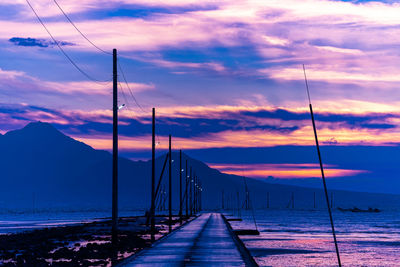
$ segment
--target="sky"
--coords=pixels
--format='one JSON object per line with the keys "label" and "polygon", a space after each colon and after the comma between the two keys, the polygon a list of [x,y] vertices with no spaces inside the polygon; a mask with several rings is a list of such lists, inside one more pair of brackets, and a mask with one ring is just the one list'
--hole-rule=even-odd
{"label": "sky", "polygon": [[[319,176],[315,159],[305,160],[298,154],[298,162],[250,162],[234,163],[230,160],[211,161],[213,149],[236,148],[236,157],[250,157],[251,148],[266,148],[278,146],[313,146],[314,142],[302,67],[305,64],[321,144],[325,146],[397,146],[400,142],[400,95],[397,91],[400,83],[400,1],[387,1],[267,0],[204,1],[152,0],[56,0],[59,5],[84,35],[105,53],[96,48],[83,37],[66,18],[53,0],[28,0],[64,51],[90,79],[75,68],[62,53],[39,22],[25,0],[1,0],[0,6],[0,133],[20,128],[32,121],[50,122],[63,132],[98,149],[111,150],[112,94],[112,59],[109,54],[114,47],[118,50],[119,74],[119,104],[127,106],[119,111],[120,150],[122,155],[134,159],[149,159],[151,135],[151,108],[156,107],[158,151],[163,151],[168,147],[167,134],[173,135],[173,148],[191,151],[202,150],[203,160],[212,166],[229,173],[240,174],[244,169],[247,175],[253,177],[302,178]],[[349,166],[345,168],[327,162],[328,177],[347,177],[369,172],[368,167],[354,169]]]}

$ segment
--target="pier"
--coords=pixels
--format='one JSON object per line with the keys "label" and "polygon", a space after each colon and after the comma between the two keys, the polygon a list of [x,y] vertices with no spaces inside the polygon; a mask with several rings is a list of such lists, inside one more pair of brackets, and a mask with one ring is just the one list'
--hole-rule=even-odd
{"label": "pier", "polygon": [[221,213],[205,213],[196,218],[155,243],[152,247],[144,250],[122,262],[119,266],[197,266],[201,265],[208,266],[222,265],[227,266],[257,266],[257,265],[245,247],[233,232],[230,226]]}

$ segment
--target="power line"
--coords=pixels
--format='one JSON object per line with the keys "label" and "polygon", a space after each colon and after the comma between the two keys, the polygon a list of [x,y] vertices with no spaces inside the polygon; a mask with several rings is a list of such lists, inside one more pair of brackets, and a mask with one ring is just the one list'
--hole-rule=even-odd
{"label": "power line", "polygon": [[133,93],[129,85],[129,83],[128,83],[123,70],[120,64],[118,62],[118,65],[121,71],[122,76],[127,87],[131,96],[136,104],[141,110],[142,112],[147,114],[148,112],[147,113],[139,103],[136,98],[133,94]]}
{"label": "power line", "polygon": [[83,34],[75,24],[69,17],[66,13],[61,7],[56,0],[53,0],[54,2],[67,19],[75,29],[79,32],[81,36],[87,40],[91,45],[100,51],[106,54],[111,55],[113,54],[111,53],[106,51],[101,48],[95,44],[84,34]]}
{"label": "power line", "polygon": [[65,51],[51,33],[33,7],[29,1],[30,0],[26,0],[27,3],[35,15],[38,20],[44,28],[49,35],[53,41],[57,46],[63,54],[76,69],[87,78],[90,80],[98,83],[109,82],[110,80],[105,81],[101,81],[94,78],[81,69],[72,59]]}
{"label": "power line", "polygon": [[[90,43],[93,47],[102,52],[109,55],[112,54],[108,52],[101,48],[89,39],[77,26],[63,9],[56,0],[53,0],[54,2],[66,18],[70,23],[78,32],[82,37]],[[118,61],[118,66],[122,74],[122,76],[130,94],[135,103],[140,109],[143,113],[147,113],[140,104],[134,95],[128,83],[121,65]]]}
{"label": "power line", "polygon": [[[128,110],[131,114],[132,119],[133,118],[138,117],[136,116],[135,116],[133,111],[130,108],[128,100],[124,91],[124,89],[121,83],[119,81],[118,83],[121,90],[121,93],[126,103],[127,104],[125,104]],[[161,144],[159,135],[157,134],[156,133],[157,143],[157,144]]]}
{"label": "power line", "polygon": [[[101,48],[88,38],[77,26],[63,9],[56,0],[53,0],[54,2],[66,18],[70,23],[86,41],[88,41],[93,47],[102,52],[109,55],[112,54],[108,52]],[[144,114],[147,114],[146,110],[141,106],[139,102],[134,95],[132,90],[129,85],[122,67],[120,63],[118,61],[118,66],[120,70],[125,84],[128,89],[130,95],[134,101],[135,103]],[[134,115],[130,108],[128,106],[128,102],[122,86],[120,82],[119,81],[119,86],[120,86],[123,97],[125,99],[128,110],[132,113],[131,116],[134,117]],[[156,134],[157,140],[158,138],[158,143],[160,143],[160,139],[158,135]]]}
{"label": "power line", "polygon": [[126,103],[125,105],[128,110],[131,114],[132,118],[134,118],[135,117],[133,112],[129,107],[127,99],[125,94],[123,90],[123,88],[120,82],[118,82],[119,86],[121,90],[120,90],[123,97]]}

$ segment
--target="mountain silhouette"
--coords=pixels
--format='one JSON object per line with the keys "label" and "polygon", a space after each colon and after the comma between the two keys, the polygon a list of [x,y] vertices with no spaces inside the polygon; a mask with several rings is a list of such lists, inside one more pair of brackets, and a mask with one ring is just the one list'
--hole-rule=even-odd
{"label": "mountain silhouette", "polygon": [[[40,209],[103,209],[111,207],[112,156],[109,152],[98,150],[65,135],[48,123],[34,122],[27,125],[21,129],[8,132],[0,137],[0,210],[30,209],[34,198],[36,207]],[[243,206],[245,193],[244,178],[238,176],[225,174],[209,167],[203,162],[194,159],[183,153],[183,169],[186,159],[202,180],[203,192],[203,207],[210,209],[217,209],[221,207],[223,200],[225,208],[237,208],[238,202],[236,197],[239,192],[239,206]],[[119,157],[119,208],[144,209],[149,208],[151,161],[133,161]],[[256,179],[247,179],[252,205],[257,208],[267,207],[267,193],[271,207],[286,207],[291,198],[292,193],[295,193],[296,207],[309,208],[313,207],[313,196],[315,191],[317,198],[317,205],[320,209],[326,206],[322,191],[318,189],[267,183]],[[389,205],[399,200],[398,196],[393,195],[358,193],[342,191],[335,191],[335,201],[336,205],[351,206],[356,204],[360,206],[376,206]],[[178,210],[179,170],[179,153],[174,152],[172,157],[174,161],[172,165],[173,195],[173,208]],[[166,154],[156,159],[156,179],[158,180]],[[168,177],[168,164],[162,182],[166,184]],[[187,175],[183,172],[183,178]]]}

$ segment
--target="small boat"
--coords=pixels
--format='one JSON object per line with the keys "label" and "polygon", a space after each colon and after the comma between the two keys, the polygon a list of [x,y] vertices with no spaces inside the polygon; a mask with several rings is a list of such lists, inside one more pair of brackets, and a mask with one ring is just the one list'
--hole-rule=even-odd
{"label": "small boat", "polygon": [[252,229],[242,229],[238,230],[234,230],[234,233],[237,235],[260,235],[260,232],[258,230]]}
{"label": "small boat", "polygon": [[347,209],[345,208],[338,207],[337,209],[343,212],[348,212],[346,211],[353,212],[363,212],[376,213],[381,212],[381,210],[377,208],[371,208],[371,207],[366,210],[360,209],[356,207]]}
{"label": "small boat", "polygon": [[227,221],[242,221],[242,219],[240,218],[227,218]]}

